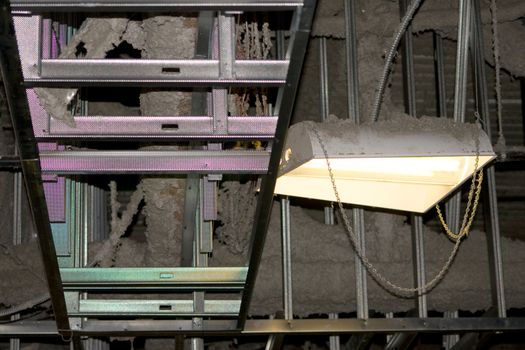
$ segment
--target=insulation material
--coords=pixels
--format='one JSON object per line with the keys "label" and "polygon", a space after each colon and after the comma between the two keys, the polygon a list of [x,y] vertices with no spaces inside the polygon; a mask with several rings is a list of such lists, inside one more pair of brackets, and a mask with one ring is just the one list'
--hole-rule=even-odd
{"label": "insulation material", "polygon": [[[196,35],[196,27],[197,23],[196,18],[190,17],[179,17],[157,16],[143,20],[143,26],[145,41],[142,57],[146,58],[165,59],[191,59],[194,55]],[[191,93],[184,91],[175,91],[172,89],[144,89],[140,98],[141,109],[142,115],[154,116],[177,115],[189,115],[191,112]]]}
{"label": "insulation material", "polygon": [[[384,56],[392,41],[393,35],[399,24],[399,17],[391,15],[399,13],[398,3],[389,1],[373,2],[361,0],[357,3],[356,8],[358,44],[358,63],[361,121],[369,121],[378,82],[384,65]],[[293,122],[304,120],[321,121],[319,93],[319,47],[318,40],[313,39],[310,43],[304,66],[293,118]],[[345,48],[343,43],[330,46],[328,52],[328,77],[330,89],[330,105],[331,111],[343,116],[347,115]],[[344,11],[343,2],[321,1],[316,12],[312,32],[313,36],[321,36],[344,39]],[[392,114],[400,111],[399,107],[392,105],[390,94],[390,89],[386,89],[383,100],[380,119],[388,119]]]}
{"label": "insulation material", "polygon": [[147,246],[145,254],[145,265],[150,267],[159,266],[179,266],[180,262],[182,238],[182,225],[184,205],[185,180],[176,178],[149,178],[142,181],[145,197],[146,233]]}
{"label": "insulation material", "polygon": [[[145,265],[150,266],[176,266],[180,265],[185,186],[185,179],[174,177],[165,177],[161,178],[147,178],[142,180],[145,196],[146,234],[147,246],[145,256]],[[161,16],[154,16],[144,20],[142,25],[144,32],[145,42],[142,57],[146,58],[167,59],[189,59],[194,56],[197,21],[195,17]],[[191,93],[186,91],[178,91],[170,89],[144,89],[140,97],[141,115],[189,115],[191,111]]]}
{"label": "insulation material", "polygon": [[[137,47],[141,47],[144,42],[140,28],[140,22],[132,21],[126,18],[100,18],[87,18],[73,37],[68,45],[63,48],[59,58],[70,59],[78,57],[87,58],[105,58],[107,52],[111,50],[124,40]],[[75,100],[78,89],[58,88],[36,88],[35,90],[39,97],[42,105],[50,116],[65,123],[69,126],[73,127],[75,123],[70,110],[71,103]]]}
{"label": "insulation material", "polygon": [[9,306],[13,306],[18,305],[38,297],[41,297],[43,293],[47,293],[47,283],[45,279],[45,275],[38,245],[36,241],[21,245],[13,246],[0,244],[0,274],[2,277],[0,280],[0,305]]}
{"label": "insulation material", "polygon": [[[144,191],[143,186],[140,182],[131,196],[130,200],[125,209],[119,217],[118,213],[120,205],[117,199],[117,184],[113,180],[110,184],[111,196],[111,230],[109,238],[106,240],[97,248],[96,253],[90,260],[90,265],[99,265],[105,267],[116,265],[120,266],[117,261],[117,257],[120,250],[127,252],[126,256],[129,256],[130,239],[124,246],[122,239],[138,212],[141,204],[144,198]],[[132,259],[136,264],[143,255],[134,254]],[[130,265],[133,266],[141,266],[139,265]]]}
{"label": "insulation material", "polygon": [[[294,296],[293,303],[294,314],[299,316],[356,311],[354,255],[349,239],[341,224],[327,226],[322,221],[322,214],[292,205],[291,214],[293,291]],[[429,310],[445,311],[458,309],[474,311],[487,309],[491,304],[491,297],[486,235],[480,231],[473,231],[460,247],[457,257],[449,271],[428,297]],[[413,285],[411,229],[406,216],[382,213],[365,212],[367,256],[380,272],[396,284],[409,287]],[[275,203],[250,313],[254,315],[272,314],[282,309],[280,218],[279,204]],[[522,252],[525,247],[525,242],[502,238],[502,244],[507,302],[507,307],[524,307],[525,296],[521,291],[525,278],[525,261]],[[454,246],[444,235],[425,227],[424,232],[427,281],[441,269]],[[395,297],[378,286],[376,282],[368,278],[369,308],[373,310],[384,312],[408,311],[414,307],[414,300]],[[231,248],[223,244],[217,244],[210,263],[214,266],[240,266],[245,261],[242,255],[232,253]],[[239,201],[239,210],[246,210],[246,202]]]}
{"label": "insulation material", "polygon": [[231,253],[237,255],[246,254],[248,250],[249,238],[252,231],[253,220],[255,213],[255,208],[257,199],[255,195],[257,188],[254,182],[249,182],[246,184],[232,181],[222,182],[221,189],[218,194],[218,214],[220,218],[221,224],[216,230],[217,239],[229,249]]}

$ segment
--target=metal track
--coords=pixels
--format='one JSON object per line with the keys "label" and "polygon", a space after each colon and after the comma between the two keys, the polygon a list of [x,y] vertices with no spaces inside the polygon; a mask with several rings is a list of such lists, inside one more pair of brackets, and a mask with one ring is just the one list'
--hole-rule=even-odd
{"label": "metal track", "polygon": [[262,177],[262,182],[256,209],[255,217],[249,250],[249,268],[245,288],[243,293],[239,319],[237,326],[242,329],[246,321],[251,300],[266,238],[273,204],[274,189],[277,177],[277,173],[286,138],[286,134],[292,114],[299,80],[316,5],[316,0],[305,0],[303,8],[297,12],[292,24],[293,35],[289,44],[290,49],[287,54],[290,64],[284,89],[280,90],[277,101],[276,112],[279,117],[275,137],[272,144],[272,148],[267,175]]}
{"label": "metal track", "polygon": [[195,11],[210,10],[233,11],[268,11],[293,10],[297,7],[302,5],[303,0],[287,0],[283,1],[275,0],[251,0],[235,1],[213,0],[155,0],[150,2],[142,0],[97,0],[93,1],[77,0],[11,0],[12,8],[18,11],[29,11],[37,13],[41,12],[76,11],[81,11],[86,12],[91,11],[102,12],[106,11],[110,12],[145,11],[149,12],[154,11],[164,12],[169,11]]}
{"label": "metal track", "polygon": [[[497,332],[519,332],[525,330],[525,318],[518,318],[514,317],[504,318],[471,317],[460,319],[428,318],[396,318],[392,319],[372,318],[367,320],[353,319],[313,319],[291,320],[247,320],[242,330],[236,326],[236,321],[228,320],[204,320],[202,330],[196,331],[192,328],[192,320],[120,320],[116,322],[112,321],[94,320],[86,322],[83,329],[78,331],[78,335],[93,336],[172,336],[177,334],[207,336],[256,336],[272,334],[297,335],[331,335],[335,334],[390,333],[420,332],[431,333],[452,333],[478,331]],[[55,337],[59,334],[53,321],[22,321],[15,324],[0,325],[0,337]]]}

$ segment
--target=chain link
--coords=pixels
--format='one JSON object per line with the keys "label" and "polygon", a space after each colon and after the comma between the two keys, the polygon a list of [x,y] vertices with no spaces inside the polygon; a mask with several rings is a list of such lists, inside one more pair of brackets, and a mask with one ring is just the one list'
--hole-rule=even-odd
{"label": "chain link", "polygon": [[[338,207],[340,212],[348,235],[355,252],[371,276],[377,282],[386,290],[396,295],[403,297],[409,297],[415,294],[420,295],[424,294],[434,288],[444,276],[449,269],[458,251],[462,236],[467,236],[477,209],[483,176],[482,169],[478,173],[479,157],[479,141],[477,138],[477,146],[474,174],[468,197],[467,210],[465,214],[462,227],[459,234],[454,234],[446,224],[444,220],[438,205],[436,207],[441,223],[445,229],[447,235],[455,241],[454,246],[447,260],[441,269],[434,277],[434,278],[423,286],[411,288],[402,287],[392,282],[381,274],[365,255],[358,243],[350,221],[342,204],[329,158],[325,145],[317,129],[311,128],[316,136],[324,154],[329,175]],[[472,213],[468,214],[473,196],[476,197],[472,206]],[[476,180],[479,185],[476,186]]]}

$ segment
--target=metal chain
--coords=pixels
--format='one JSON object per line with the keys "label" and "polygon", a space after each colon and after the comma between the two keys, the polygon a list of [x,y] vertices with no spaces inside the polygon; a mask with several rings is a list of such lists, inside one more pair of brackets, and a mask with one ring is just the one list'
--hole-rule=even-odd
{"label": "metal chain", "polygon": [[[411,288],[402,287],[390,281],[380,273],[365,255],[358,243],[350,221],[342,204],[329,158],[327,150],[321,137],[316,129],[312,127],[312,130],[316,136],[324,154],[330,179],[332,184],[334,194],[347,232],[354,250],[357,255],[371,276],[386,290],[396,295],[403,297],[407,297],[414,294],[421,295],[433,289],[444,276],[449,269],[457,253],[463,236],[467,235],[476,212],[483,175],[481,170],[477,175],[479,156],[479,139],[477,142],[477,152],[473,179],[467,205],[467,210],[471,205],[470,203],[473,196],[475,196],[475,201],[472,207],[472,213],[468,216],[468,209],[464,217],[470,217],[468,221],[464,220],[462,229],[455,240],[455,244],[447,260],[441,269],[434,277],[434,278],[423,286]],[[439,209],[438,213],[441,222],[444,226],[447,233],[452,233],[444,221]],[[474,186],[477,179],[478,187]],[[475,195],[473,189],[476,189]]]}

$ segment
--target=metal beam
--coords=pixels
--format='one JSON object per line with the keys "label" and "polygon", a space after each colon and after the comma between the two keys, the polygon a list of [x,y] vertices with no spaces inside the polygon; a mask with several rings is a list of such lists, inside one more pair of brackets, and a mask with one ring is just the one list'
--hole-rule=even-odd
{"label": "metal beam", "polygon": [[67,316],[67,311],[56,254],[42,182],[39,155],[32,126],[26,92],[22,84],[23,78],[19,53],[14,31],[14,24],[11,16],[9,0],[0,0],[0,64],[4,91],[8,105],[20,157],[28,197],[43,261],[57,327],[64,336],[70,337],[70,328]]}
{"label": "metal beam", "polygon": [[[235,320],[204,320],[202,330],[198,332],[192,329],[192,320],[120,320],[116,321],[100,320],[89,320],[85,322],[83,329],[74,333],[89,336],[172,336],[180,334],[199,334],[199,336],[256,336],[272,334],[309,335],[357,334],[370,332],[381,333],[414,332],[437,333],[452,333],[478,331],[497,332],[519,332],[525,330],[525,317],[496,318],[476,317],[454,319],[434,318],[395,318],[391,319],[377,318],[371,318],[367,320],[355,319],[335,319],[267,320],[247,320],[243,330],[237,329]],[[56,325],[51,321],[21,321],[13,324],[0,324],[0,337],[23,337],[58,336]]]}
{"label": "metal beam", "polygon": [[21,167],[21,162],[19,157],[17,156],[0,156],[0,170],[19,170]]}
{"label": "metal beam", "polygon": [[201,268],[193,267],[188,268],[182,267],[178,268],[60,268],[64,289],[71,290],[120,290],[161,290],[166,289],[191,290],[195,289],[202,290],[212,289],[217,290],[238,290],[243,288],[247,271],[246,267],[211,267]]}
{"label": "metal beam", "polygon": [[207,140],[211,139],[218,140],[255,139],[268,139],[273,138],[277,121],[277,117],[267,116],[247,117],[231,116],[227,117],[227,130],[220,132],[213,129],[213,117],[205,116],[198,116],[200,113],[193,112],[191,116],[74,116],[75,127],[71,127],[60,121],[50,117],[49,124],[49,130],[37,130],[37,138],[55,140],[68,139],[97,140],[133,139],[133,141],[158,139],[167,140]]}
{"label": "metal beam", "polygon": [[40,156],[43,172],[53,174],[125,174],[129,173],[152,174],[186,174],[190,173],[205,174],[237,174],[241,173],[254,174],[265,174],[268,168],[269,152],[263,151],[236,150],[228,151],[199,151],[194,150],[190,151],[59,151],[41,152]]}
{"label": "metal beam", "polygon": [[79,317],[170,317],[212,317],[216,316],[225,317],[235,317],[238,313],[240,305],[240,300],[204,300],[204,307],[202,311],[195,311],[195,304],[193,300],[161,300],[127,299],[112,299],[108,300],[96,299],[80,299],[78,311],[73,311],[69,313],[70,316]]}
{"label": "metal beam", "polygon": [[288,127],[294,107],[294,103],[310,32],[310,28],[315,10],[316,0],[305,0],[304,7],[296,11],[292,26],[293,37],[290,39],[288,56],[290,61],[285,87],[279,91],[276,107],[276,112],[279,116],[275,138],[272,144],[272,150],[267,175],[263,176],[255,216],[249,251],[249,267],[245,290],[243,292],[242,301],[238,324],[238,328],[243,328],[247,317],[265,242],[273,204],[273,198],[278,169],[285,141]]}
{"label": "metal beam", "polygon": [[435,77],[436,83],[435,81],[436,86],[437,114],[438,117],[447,117],[447,103],[445,73],[445,68],[443,43],[443,39],[440,33],[435,32],[433,33],[434,53]]}
{"label": "metal beam", "polygon": [[[454,100],[454,106],[453,117],[455,122],[460,123],[465,122],[465,115],[467,99],[467,87],[468,59],[471,25],[472,15],[471,17],[472,5],[472,0],[459,0],[459,7],[458,38],[457,46],[456,61]],[[461,192],[454,195],[446,204],[446,220],[448,225],[453,232],[458,232],[460,227],[460,222]]]}
{"label": "metal beam", "polygon": [[122,59],[43,59],[40,63],[41,71],[40,76],[36,71],[26,74],[25,79],[27,86],[57,87],[62,86],[70,87],[93,86],[179,86],[244,86],[249,85],[272,86],[280,86],[284,84],[289,62],[285,60],[281,61],[273,60],[236,60],[232,68],[233,77],[229,78],[221,75],[221,62],[217,60],[171,60],[149,59],[140,60]]}
{"label": "metal beam", "polygon": [[[417,117],[415,75],[413,57],[413,45],[411,25],[409,25],[404,35],[402,43],[403,54],[402,55],[403,79],[405,107],[406,113],[415,118]],[[413,214],[411,217],[412,243],[412,252],[414,284],[416,288],[422,288],[426,283],[424,244],[423,227],[423,219],[421,215]],[[427,305],[426,294],[425,291],[416,294],[416,305],[419,317],[427,317]],[[399,3],[401,17],[405,16],[410,0],[400,0]]]}
{"label": "metal beam", "polygon": [[159,11],[161,12],[184,11],[221,10],[231,11],[256,10],[266,11],[271,10],[281,11],[282,10],[291,10],[303,4],[303,0],[245,0],[235,1],[213,0],[155,0],[150,2],[143,0],[95,0],[91,1],[77,0],[12,0],[13,9],[18,11],[45,12],[73,11],[90,12],[92,11],[101,12],[107,11],[112,12],[126,12]]}
{"label": "metal beam", "polygon": [[[355,1],[351,0],[344,0],[345,16],[345,33],[346,37],[345,44],[347,80],[347,96],[348,116],[354,123],[359,124],[361,119],[359,101],[359,92],[357,38],[356,17]],[[357,318],[368,319],[367,273],[361,259],[355,254],[356,288]],[[364,255],[366,251],[364,220],[364,210],[361,208],[352,208],[352,221],[357,243]]]}
{"label": "metal beam", "polygon": [[[484,216],[486,231],[488,234],[488,253],[490,269],[492,300],[493,305],[496,309],[499,317],[506,317],[506,307],[504,285],[502,256],[498,206],[496,189],[495,166],[493,165],[485,169],[486,179],[484,183],[483,200]],[[483,32],[480,6],[478,0],[473,0],[472,32],[473,38],[472,42],[474,61],[475,82],[476,96],[476,105],[482,119],[484,128],[490,138],[491,134],[490,123],[487,82],[486,81]]]}

